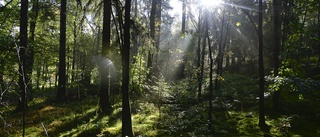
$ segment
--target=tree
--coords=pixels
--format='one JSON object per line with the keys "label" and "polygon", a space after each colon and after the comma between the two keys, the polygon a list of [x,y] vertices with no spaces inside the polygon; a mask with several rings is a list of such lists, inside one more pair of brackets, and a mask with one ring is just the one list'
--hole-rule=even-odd
{"label": "tree", "polygon": [[32,100],[33,96],[32,93],[33,87],[32,76],[34,61],[34,52],[35,38],[35,34],[36,24],[39,12],[39,0],[35,0],[37,1],[33,1],[33,3],[32,10],[31,10],[34,15],[35,16],[31,16],[30,28],[30,32],[29,43],[31,44],[28,44],[28,53],[27,68],[27,72],[28,78],[27,82],[29,86],[28,85],[28,90],[29,96],[28,94],[29,100]]}
{"label": "tree", "polygon": [[[274,77],[277,77],[279,74],[279,67],[280,63],[279,59],[279,55],[281,43],[281,24],[280,17],[281,11],[281,0],[273,0],[274,10],[274,36],[273,34],[274,42]],[[273,96],[273,109],[277,111],[278,110],[279,110],[280,90],[276,90]]]}
{"label": "tree", "polygon": [[66,0],[61,0],[60,20],[60,38],[59,57],[59,78],[57,95],[56,99],[59,101],[61,101],[65,100],[66,96],[65,93],[66,95],[66,7],[67,3]]}
{"label": "tree", "polygon": [[181,34],[184,34],[186,30],[186,0],[182,0],[182,21]]}
{"label": "tree", "polygon": [[[108,68],[110,64],[105,65],[105,63],[102,63],[101,68],[101,75],[100,92],[100,98],[99,102],[100,112],[103,113],[110,113],[111,111],[111,105],[109,99],[109,84],[110,84],[108,79],[109,73]],[[103,32],[102,49],[101,53],[102,57],[107,58],[107,55],[110,55],[110,33],[111,13],[111,0],[104,0],[104,8],[103,27]]]}
{"label": "tree", "polygon": [[221,32],[219,40],[218,52],[217,61],[217,68],[216,72],[215,85],[215,90],[219,90],[219,84],[220,86],[219,77],[222,73],[222,65],[223,61],[222,48],[222,44],[224,31],[225,17],[225,8],[224,8],[222,17],[222,21],[221,24],[222,24],[221,28]]}
{"label": "tree", "polygon": [[16,110],[19,111],[22,109],[24,110],[27,104],[26,104],[27,84],[28,77],[27,74],[27,53],[26,55],[28,43],[27,37],[28,33],[27,34],[28,19],[28,15],[27,17],[28,11],[27,13],[28,5],[28,1],[24,0],[21,0],[20,19],[20,35],[19,40],[20,38],[20,43],[17,53],[18,51],[19,61],[19,82],[18,82],[20,89],[20,97]]}
{"label": "tree", "polygon": [[122,93],[122,135],[123,137],[127,136],[129,137],[133,137],[132,127],[131,114],[130,110],[129,93],[129,78],[130,66],[129,68],[130,60],[130,14],[131,4],[131,0],[126,0],[125,5],[125,15],[124,34],[124,41],[121,53],[122,59],[122,89],[121,87]]}
{"label": "tree", "polygon": [[197,36],[198,34],[197,49],[196,53],[197,55],[197,59],[196,63],[197,73],[198,91],[198,101],[202,100],[201,99],[202,82],[202,75],[201,70],[203,69],[200,69],[201,55],[201,36],[202,32],[201,23],[201,8],[199,8],[198,23]]}
{"label": "tree", "polygon": [[[318,59],[317,68],[320,69],[320,40],[318,43]],[[320,13],[319,11],[317,19],[318,17],[317,21],[318,19],[318,36],[320,36]],[[320,7],[320,4],[319,5]]]}
{"label": "tree", "polygon": [[19,62],[19,82],[18,82],[20,89],[20,99],[17,106],[16,110],[23,109],[23,131],[22,135],[25,136],[25,119],[27,103],[26,97],[27,91],[27,81],[28,79],[26,70],[27,66],[27,54],[26,54],[28,42],[27,38],[28,38],[27,28],[28,26],[28,0],[21,0],[20,19],[20,45],[18,50]]}
{"label": "tree", "polygon": [[[186,15],[187,9],[186,11],[187,5],[187,4],[186,0],[182,0],[182,15],[181,30],[180,34],[182,38],[181,40],[181,44],[184,46],[188,46],[186,40],[186,34],[187,36],[186,29]],[[178,64],[177,70],[176,68],[176,73],[175,80],[180,80],[184,78],[185,78],[185,68],[186,64],[185,66],[187,60],[184,58],[186,58],[185,55],[182,57],[182,61]],[[185,51],[185,54],[187,54],[187,51]]]}
{"label": "tree", "polygon": [[159,47],[160,35],[161,17],[161,8],[162,0],[152,0],[152,4],[150,16],[150,34],[152,46],[151,50],[149,50],[148,54],[147,67],[148,69],[147,80],[151,80],[151,79],[153,75],[157,75],[157,71],[156,64],[154,61],[157,61],[157,55]]}
{"label": "tree", "polygon": [[208,14],[206,9],[205,14],[205,35],[204,42],[207,37],[208,42],[209,56],[209,63],[210,61],[209,66],[209,103],[208,120],[208,128],[210,134],[212,130],[212,108],[213,108],[212,104],[213,88],[213,62],[212,51],[210,39],[209,32],[208,22],[208,18],[207,14]]}
{"label": "tree", "polygon": [[198,93],[199,91],[198,95],[198,99],[201,100],[201,98],[202,84],[204,77],[203,79],[204,73],[205,57],[206,47],[205,49],[206,45],[206,37],[203,37],[203,43],[201,53],[201,60],[200,58],[201,65],[199,69],[200,69],[200,73],[198,73]]}
{"label": "tree", "polygon": [[259,14],[258,12],[259,17],[258,28],[259,46],[259,125],[261,128],[265,127],[265,117],[264,100],[264,85],[265,83],[264,74],[263,49],[263,34],[262,30],[263,16],[263,5],[262,0],[259,0]]}

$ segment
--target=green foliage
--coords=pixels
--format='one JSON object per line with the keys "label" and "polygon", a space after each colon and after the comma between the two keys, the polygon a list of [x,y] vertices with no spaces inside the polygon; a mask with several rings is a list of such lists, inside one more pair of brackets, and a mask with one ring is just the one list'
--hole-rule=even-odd
{"label": "green foliage", "polygon": [[266,76],[266,81],[268,82],[269,88],[268,88],[270,92],[274,92],[280,90],[282,91],[293,92],[297,94],[301,94],[303,95],[312,97],[313,96],[318,96],[319,93],[318,93],[320,86],[320,82],[316,80],[314,80],[310,78],[289,77],[283,77],[279,76],[275,77],[271,76]]}
{"label": "green foliage", "polygon": [[[52,91],[37,91],[35,94],[42,97],[36,97],[33,102],[29,104],[28,112],[26,118],[27,123],[26,131],[26,135],[31,136],[46,136],[43,127],[44,126],[50,136],[94,136],[98,135],[105,136],[117,136],[121,135],[121,102],[118,102],[113,105],[114,111],[108,116],[101,116],[96,114],[98,107],[96,106],[98,99],[94,96],[89,96],[81,102],[77,102],[59,103],[53,102],[55,96]],[[132,115],[133,129],[136,136],[157,136],[158,132],[156,127],[159,119],[159,110],[151,103],[140,103],[134,109],[139,109],[138,113]],[[21,113],[11,114],[14,106],[12,106],[12,109],[0,109],[0,116],[2,119],[0,124],[4,126],[0,132],[1,135],[6,136],[17,136],[21,134]]]}
{"label": "green foliage", "polygon": [[[296,114],[299,117],[294,117],[294,121],[290,122],[292,127],[289,131],[292,133],[298,132],[303,135],[308,135],[308,134],[312,135],[316,134],[318,126],[313,124],[319,122],[319,116],[320,108],[319,110],[320,86],[320,81],[309,78],[289,77],[279,77],[267,76],[266,78],[268,85],[268,92],[272,94],[273,92],[278,91],[281,93],[281,106],[283,107],[281,111],[284,113]],[[303,127],[310,126],[309,128],[302,129],[295,127],[299,125],[306,125]],[[305,118],[312,121],[305,123],[299,120]],[[309,133],[302,133],[311,128],[312,126],[312,131],[309,131]]]}
{"label": "green foliage", "polygon": [[187,79],[183,80],[181,80],[176,83],[172,85],[170,85],[170,90],[166,96],[169,102],[173,102],[178,103],[182,105],[188,105],[193,104],[195,103],[197,98],[196,97],[196,91],[195,87],[191,87],[194,85],[191,85],[189,80]]}
{"label": "green foliage", "polygon": [[[225,46],[224,53],[228,58],[227,62],[229,66],[225,70],[231,71],[236,74],[224,73],[219,78],[221,85],[220,91],[214,91],[213,106],[213,134],[219,136],[317,136],[319,132],[319,114],[320,82],[311,78],[320,77],[317,64],[319,56],[319,24],[318,20],[319,2],[315,0],[296,0],[289,4],[285,3],[283,11],[282,33],[281,62],[278,77],[266,76],[267,85],[268,89],[266,93],[266,107],[271,105],[269,96],[276,91],[281,91],[281,101],[285,115],[270,118],[268,111],[266,118],[270,129],[268,133],[262,132],[257,125],[258,118],[257,111],[257,102],[258,80],[255,76],[257,71],[257,37],[254,22],[257,18],[257,12],[253,10],[248,10],[235,6],[227,6],[224,13],[219,12],[219,8],[211,9],[210,21],[210,37],[212,41],[213,55],[217,52],[217,43],[221,31],[222,15],[225,14],[225,27],[231,30],[225,30],[221,41]],[[87,98],[81,102],[71,102],[60,104],[52,101],[56,89],[51,87],[55,85],[58,62],[59,46],[59,3],[50,1],[39,1],[39,15],[36,21],[35,38],[33,42],[28,44],[33,46],[35,54],[32,79],[34,87],[38,87],[35,91],[35,100],[30,102],[27,117],[27,134],[31,136],[46,136],[43,129],[42,124],[47,128],[50,136],[119,136],[121,132],[121,103],[117,92],[112,94],[113,106],[114,111],[108,116],[99,116],[95,114],[97,101],[96,95],[100,78],[97,60],[101,44],[101,25],[103,14],[103,6],[100,1],[84,0],[80,6],[74,1],[68,2],[67,21],[67,58],[68,92],[75,90],[89,93]],[[168,1],[164,1],[161,29],[161,39],[159,47],[153,47],[148,33],[150,6],[149,1],[140,1],[137,6],[137,14],[133,22],[132,40],[130,80],[130,96],[132,100],[132,109],[133,129],[136,136],[208,136],[209,132],[207,128],[208,96],[208,72],[207,51],[201,51],[205,56],[205,64],[203,88],[203,101],[197,102],[197,70],[195,66],[197,34],[192,32],[197,24],[195,17],[199,15],[192,10],[189,14],[190,20],[187,26],[188,33],[180,34],[179,22],[169,15],[167,9]],[[1,7],[0,18],[0,74],[3,78],[2,86],[8,88],[9,92],[1,93],[0,111],[1,125],[0,135],[17,136],[21,135],[21,114],[10,114],[17,99],[18,61],[16,47],[18,43],[19,21],[19,1],[13,0],[6,8]],[[120,13],[115,12],[111,26],[112,52],[109,56],[113,63],[115,71],[111,74],[120,74],[121,61],[118,42],[122,42],[117,35],[121,28],[119,20]],[[272,26],[271,5],[268,5],[265,15],[264,30],[265,46],[267,51],[265,55],[267,70],[273,69],[273,53]],[[158,77],[152,77],[151,81],[146,80],[149,70],[146,68],[149,50],[151,54],[158,54],[153,61],[159,71]],[[186,66],[181,70],[185,77],[178,81],[170,81],[181,63]],[[238,3],[248,5],[248,9],[255,8],[251,0],[245,0]],[[118,76],[111,87],[118,91],[120,85]],[[83,79],[89,77],[90,86],[82,83]],[[30,17],[34,16],[34,12],[30,12]],[[30,8],[35,1],[31,0]],[[251,77],[239,74],[250,74]],[[190,10],[195,5],[190,4]]]}
{"label": "green foliage", "polygon": [[302,65],[298,60],[292,59],[287,59],[287,60],[282,62],[282,66],[279,69],[279,75],[284,76],[288,76],[297,77],[305,75],[305,73],[303,69],[302,70]]}
{"label": "green foliage", "polygon": [[[162,105],[161,110],[161,114],[159,134],[161,136],[205,136],[209,135],[222,136],[281,136],[296,135],[296,133],[292,133],[289,126],[292,121],[289,116],[285,116],[277,118],[266,117],[266,122],[269,126],[269,132],[265,132],[260,129],[258,125],[258,117],[256,103],[256,92],[258,88],[256,84],[255,84],[257,80],[244,75],[232,74],[224,74],[224,80],[221,84],[221,90],[214,92],[213,113],[213,123],[214,131],[210,134],[207,128],[208,106],[208,102],[205,98],[200,104],[194,99],[196,95],[182,87],[188,87],[186,81],[178,83],[171,88],[171,95],[168,102]],[[209,93],[204,92],[205,96]]]}
{"label": "green foliage", "polygon": [[[278,117],[271,117],[267,115],[266,122],[269,126],[269,132],[262,132],[258,126],[258,117],[255,97],[257,89],[256,80],[247,76],[235,74],[224,74],[224,80],[221,84],[221,88],[218,92],[214,92],[213,113],[213,135],[220,136],[275,136],[316,135],[319,121],[317,117],[319,110],[316,109],[311,116],[310,110],[304,114],[294,115],[289,114]],[[149,95],[145,95],[141,98],[137,98],[136,102],[132,104],[132,113],[133,130],[136,136],[206,136],[209,134],[207,128],[208,102],[206,98],[201,102],[197,102],[196,96],[193,92],[188,80],[183,80],[174,84],[170,85],[159,78],[159,84],[164,87],[153,87],[154,91]],[[26,127],[27,135],[38,136],[46,136],[41,124],[43,123],[47,130],[50,136],[94,136],[98,135],[105,136],[117,136],[121,135],[121,102],[115,101],[113,108],[113,112],[108,116],[102,116],[96,115],[97,107],[96,105],[98,100],[95,96],[89,96],[81,102],[70,102],[61,104],[52,102],[55,90],[41,91],[40,90],[35,93],[36,97],[28,110],[27,121],[33,122]],[[16,114],[12,115],[8,109],[4,109],[1,114],[7,123],[13,125],[10,127],[6,127],[4,132],[0,131],[3,136],[9,133],[13,136],[20,134],[20,127],[18,122],[22,114]],[[312,87],[318,81],[298,79],[292,81],[293,83],[306,82]],[[296,104],[294,108],[304,112],[308,109],[300,109],[308,107],[311,102],[301,104]],[[161,103],[154,101],[160,98],[155,95],[161,93]],[[278,79],[275,81],[289,81],[286,79]],[[305,100],[310,98],[305,96]],[[300,86],[306,86],[305,83]],[[305,125],[301,129],[301,125]]]}
{"label": "green foliage", "polygon": [[238,109],[245,109],[253,107],[256,102],[257,92],[258,90],[257,79],[248,77],[243,75],[235,74],[224,74],[224,78],[225,80],[221,82],[221,88],[220,92],[214,94],[223,97],[219,100],[227,102],[232,102],[232,107],[234,107]]}
{"label": "green foliage", "polygon": [[158,133],[162,136],[188,136],[203,135],[207,133],[206,128],[206,113],[202,113],[206,111],[205,107],[202,106],[205,104],[201,104],[189,107],[183,106],[179,106],[179,104],[173,104],[170,109],[165,108],[161,110],[165,113],[161,116],[160,126],[160,133]]}

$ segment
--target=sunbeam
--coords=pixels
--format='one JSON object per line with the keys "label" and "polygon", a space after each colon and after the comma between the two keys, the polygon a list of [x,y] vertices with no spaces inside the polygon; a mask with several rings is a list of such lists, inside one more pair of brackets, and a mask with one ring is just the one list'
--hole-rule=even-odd
{"label": "sunbeam", "polygon": [[[258,9],[257,8],[253,8],[247,7],[238,3],[234,2],[231,3],[221,2],[221,5],[224,5],[237,8],[244,9],[252,11],[254,11],[258,12]],[[253,5],[254,5],[254,3],[250,4]],[[249,4],[248,6],[250,6]]]}
{"label": "sunbeam", "polygon": [[201,0],[200,3],[201,6],[216,7],[220,6],[223,2],[222,0]]}

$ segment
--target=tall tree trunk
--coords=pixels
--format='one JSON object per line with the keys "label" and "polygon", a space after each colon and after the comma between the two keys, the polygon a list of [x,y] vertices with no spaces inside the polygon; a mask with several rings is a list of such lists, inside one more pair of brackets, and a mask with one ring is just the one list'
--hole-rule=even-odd
{"label": "tall tree trunk", "polygon": [[225,50],[227,53],[226,60],[225,58],[226,65],[225,63],[225,68],[227,71],[230,67],[230,55],[228,53],[230,50],[231,45],[231,41],[232,39],[230,35],[228,39],[229,40],[226,45]]}
{"label": "tall tree trunk", "polygon": [[37,71],[36,76],[36,85],[37,89],[40,89],[40,85],[41,71],[41,63],[39,60],[37,63],[38,68],[37,66],[37,69],[36,73]]}
{"label": "tall tree trunk", "polygon": [[43,67],[42,72],[43,70],[42,75],[43,81],[44,81],[42,86],[42,90],[44,90],[44,88],[46,85],[49,77],[48,76],[48,65],[47,61],[48,63],[47,59],[44,59],[43,63]]}
{"label": "tall tree trunk", "polygon": [[[4,73],[0,72],[0,94],[2,94],[4,91],[5,93],[5,87],[4,83],[3,74]],[[1,95],[0,97],[0,98],[3,96]],[[1,100],[0,101],[1,103]]]}
{"label": "tall tree trunk", "polygon": [[[137,26],[133,27],[134,34],[132,39],[133,41],[132,47],[130,51],[130,53],[133,58],[130,59],[132,60],[131,63],[134,64],[135,64],[139,58],[137,55],[138,55],[139,46],[138,42],[139,36],[139,31]],[[134,11],[133,9],[134,13],[134,20],[138,20],[139,19],[138,16],[138,0],[135,0],[133,1],[134,5]],[[132,76],[131,79],[132,84],[135,84],[136,83],[134,78]],[[134,96],[132,97],[134,105],[136,102],[136,97]],[[139,89],[140,89],[140,85],[143,83],[140,83],[140,81],[137,82],[138,88]],[[136,75],[136,71],[135,70],[137,69],[134,69],[132,73],[132,75]],[[132,94],[134,95],[137,91],[135,90],[131,91],[133,92]],[[140,80],[140,75],[139,78]]]}
{"label": "tall tree trunk", "polygon": [[[155,22],[157,7],[157,1],[159,0],[152,0],[152,3],[150,15],[150,35],[152,42],[153,47],[155,42],[155,40],[154,42],[155,38]],[[152,72],[153,60],[153,55],[151,50],[153,50],[152,48],[148,51],[147,68],[148,73],[147,76],[147,83],[150,79],[151,81],[152,74],[153,76]]]}
{"label": "tall tree trunk", "polygon": [[[208,22],[207,15],[209,13],[205,13],[206,15],[205,19],[205,23],[206,29],[205,27],[206,32],[205,33],[205,37],[207,38],[208,42],[209,55],[210,69],[209,80],[210,78],[209,83],[209,102],[208,119],[208,126],[209,134],[211,134],[213,128],[211,127],[213,127],[212,122],[212,111],[213,107],[212,104],[213,98],[212,100],[213,92],[213,61],[211,45],[209,34]],[[207,10],[206,12],[208,12]],[[204,40],[205,42],[205,39]]]}
{"label": "tall tree trunk", "polygon": [[263,17],[263,5],[262,0],[259,0],[259,19],[258,28],[259,46],[259,125],[261,128],[265,127],[265,116],[264,99],[264,82],[265,84],[264,76],[264,72],[263,47],[263,33],[262,29]]}
{"label": "tall tree trunk", "polygon": [[[318,41],[318,61],[317,68],[320,69],[320,41]],[[318,13],[318,36],[320,36],[320,10]],[[319,2],[318,4],[320,5]]]}
{"label": "tall tree trunk", "polygon": [[156,65],[158,49],[159,49],[158,45],[159,45],[160,34],[161,16],[161,8],[162,0],[152,0],[152,4],[150,16],[150,35],[152,42],[152,46],[153,48],[149,50],[148,54],[147,67],[148,69],[147,80],[151,80],[152,76],[157,75],[157,70]]}
{"label": "tall tree trunk", "polygon": [[[55,87],[58,87],[58,83],[57,85],[58,81],[58,74],[59,76],[58,72],[55,72]],[[56,68],[60,67],[59,66],[59,63],[56,63]],[[40,69],[39,70],[40,72]],[[40,73],[39,74],[40,76]]]}
{"label": "tall tree trunk", "polygon": [[46,73],[45,71],[46,65],[46,60],[44,57],[42,65],[42,70],[41,77],[43,81],[42,84],[42,90],[44,90],[44,86],[46,82],[46,75],[45,77]]}
{"label": "tall tree trunk", "polygon": [[206,43],[206,38],[204,35],[203,40],[203,42],[201,54],[201,59],[200,63],[201,61],[200,71],[200,75],[198,79],[199,83],[198,87],[199,89],[198,88],[199,93],[198,95],[199,101],[201,101],[201,97],[202,85],[204,72],[205,56],[205,51],[206,47],[205,49]]}
{"label": "tall tree trunk", "polygon": [[71,74],[71,82],[73,82],[74,81],[77,74],[75,67],[77,58],[76,55],[77,54],[76,50],[78,49],[77,46],[77,18],[78,10],[76,9],[75,17],[73,23],[74,23],[73,30],[74,41],[73,42],[72,56],[72,60],[71,69],[72,69]]}
{"label": "tall tree trunk", "polygon": [[36,24],[38,16],[39,10],[39,0],[35,0],[37,1],[33,1],[32,12],[33,13],[35,14],[34,17],[31,17],[30,28],[30,32],[31,34],[29,38],[28,51],[29,57],[28,55],[27,66],[27,73],[28,77],[27,81],[28,85],[28,99],[29,101],[33,100],[33,94],[32,89],[33,91],[32,77],[34,62],[34,42],[35,32]]}
{"label": "tall tree trunk", "polygon": [[188,44],[187,41],[186,37],[187,33],[186,28],[186,21],[187,15],[186,17],[187,7],[187,2],[186,0],[182,0],[182,17],[181,30],[180,34],[182,38],[180,43],[184,48],[184,46],[187,47],[185,53],[182,58],[182,62],[179,63],[177,68],[176,71],[176,77],[175,75],[176,80],[180,80],[185,78],[185,71],[184,73],[186,64],[187,59],[186,61],[186,55],[191,51],[188,51],[188,47],[190,47],[186,44]]}
{"label": "tall tree trunk", "polygon": [[16,110],[18,111],[22,111],[19,109],[22,109],[23,113],[23,131],[22,136],[24,137],[25,135],[25,118],[27,103],[26,99],[27,89],[27,83],[26,83],[28,79],[26,69],[27,71],[27,56],[26,54],[28,42],[27,38],[28,16],[28,0],[21,0],[20,20],[20,45],[18,50],[19,60],[19,80],[18,85],[19,83],[20,90],[19,95],[20,93],[20,97]]}
{"label": "tall tree trunk", "polygon": [[20,45],[18,50],[19,62],[19,81],[18,83],[20,88],[20,92],[19,92],[21,99],[19,99],[18,103],[17,110],[20,111],[19,109],[23,109],[26,107],[26,103],[27,85],[27,78],[28,80],[26,69],[27,71],[27,54],[26,54],[28,42],[27,37],[27,31],[28,21],[27,23],[28,18],[27,13],[28,5],[28,1],[26,0],[21,0],[20,21]]}
{"label": "tall tree trunk", "polygon": [[197,31],[198,35],[197,48],[197,57],[196,68],[197,72],[198,86],[198,101],[202,100],[201,99],[202,82],[201,78],[202,79],[200,67],[201,57],[201,36],[202,32],[201,27],[201,8],[199,8],[198,26],[198,33]]}
{"label": "tall tree trunk", "polygon": [[[188,46],[185,44],[187,44],[186,40],[185,36],[186,38],[186,0],[183,0],[182,3],[182,22],[181,27],[182,25],[180,34],[182,37],[182,38],[180,42],[181,45],[184,46]],[[186,59],[185,59],[186,57],[184,56],[186,55],[188,51],[187,52],[187,48],[186,47],[185,55],[184,54],[183,56],[181,60],[182,60],[178,65],[177,70],[176,68],[176,73],[174,77],[175,80],[180,80],[185,78],[185,72],[184,74]]]}
{"label": "tall tree trunk", "polygon": [[129,75],[130,69],[129,65],[130,61],[130,14],[131,4],[131,0],[126,0],[125,5],[125,16],[124,35],[124,42],[121,53],[122,57],[122,104],[122,135],[123,137],[127,136],[129,137],[133,137],[132,126],[131,114],[130,110],[129,91]]}
{"label": "tall tree trunk", "polygon": [[59,73],[58,88],[56,100],[59,101],[64,101],[66,98],[66,60],[66,9],[67,1],[65,0],[61,0],[61,4],[60,19],[60,40],[59,59]]}
{"label": "tall tree trunk", "polygon": [[[138,27],[134,26],[136,27],[133,27],[134,31],[134,34],[132,40],[133,40],[133,44],[131,45],[133,45],[130,52],[131,52],[132,56],[137,56],[139,47],[138,41],[139,37],[138,34],[139,36],[139,32]],[[134,20],[138,20],[138,0],[134,0]],[[133,64],[136,63],[137,58],[132,58],[132,62]]]}
{"label": "tall tree trunk", "polygon": [[161,9],[162,5],[162,1],[164,0],[158,0],[157,5],[155,24],[155,34],[154,39],[155,37],[155,43],[154,47],[156,48],[155,57],[154,67],[155,69],[153,70],[157,76],[158,74],[158,70],[156,66],[157,65],[159,48],[160,40],[161,24],[162,8]]}
{"label": "tall tree trunk", "polygon": [[[225,61],[224,61],[224,56],[227,50],[228,52],[229,48],[231,36],[230,35],[231,27],[230,22],[227,22],[226,27],[226,31],[224,41],[221,48],[222,48],[221,54],[223,54],[219,56],[221,56],[220,68],[220,72],[219,75],[222,76],[223,68],[223,62],[225,62],[226,62],[227,65],[227,62],[229,59],[226,58]],[[227,15],[229,16],[227,20],[231,20],[231,14]],[[225,18],[223,21],[224,24],[225,20]],[[219,87],[221,83],[220,81],[219,85]],[[227,68],[226,66],[224,67]]]}
{"label": "tall tree trunk", "polygon": [[134,8],[135,6],[134,13],[134,17],[136,18],[138,14],[138,0],[134,0]]}
{"label": "tall tree trunk", "polygon": [[185,30],[186,26],[185,28],[186,24],[186,0],[182,0],[182,23],[181,34],[185,35],[183,34],[185,34]]}
{"label": "tall tree trunk", "polygon": [[[109,98],[109,85],[110,85],[108,77],[110,75],[108,70],[111,64],[104,65],[106,64],[102,63],[101,66],[101,75],[100,94],[100,98],[99,105],[101,114],[102,113],[110,113],[111,111],[111,106]],[[107,58],[110,54],[110,40],[111,36],[110,35],[111,11],[111,1],[109,0],[104,0],[104,8],[103,27],[103,31],[102,50],[101,55],[102,53],[102,57]]]}
{"label": "tall tree trunk", "polygon": [[[279,74],[279,66],[280,64],[279,57],[281,42],[280,37],[281,39],[281,23],[280,19],[281,9],[281,0],[273,0],[274,8],[274,39],[273,37],[274,43],[274,77],[277,77]],[[278,90],[277,89],[273,95],[273,109],[276,111],[280,110],[279,109],[280,91]]]}
{"label": "tall tree trunk", "polygon": [[222,57],[223,59],[222,52],[222,45],[223,37],[224,29],[225,13],[225,8],[222,13],[223,13],[222,17],[222,21],[221,32],[220,36],[218,49],[217,64],[216,76],[215,81],[215,90],[219,90],[219,77],[221,73],[222,75],[221,69],[222,71]]}

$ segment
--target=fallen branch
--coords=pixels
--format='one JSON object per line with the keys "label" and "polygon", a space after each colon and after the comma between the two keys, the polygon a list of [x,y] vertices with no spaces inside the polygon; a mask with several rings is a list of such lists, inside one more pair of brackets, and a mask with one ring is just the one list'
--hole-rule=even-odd
{"label": "fallen branch", "polygon": [[49,137],[48,133],[43,122],[41,122],[41,124],[45,132],[47,137]]}

